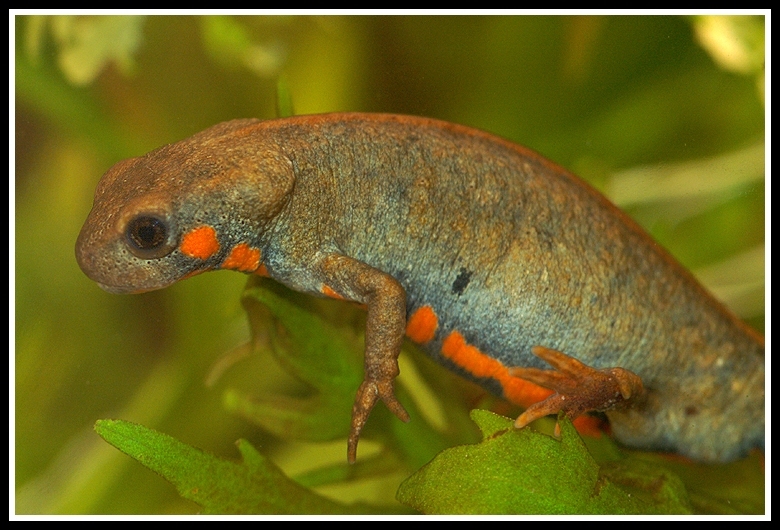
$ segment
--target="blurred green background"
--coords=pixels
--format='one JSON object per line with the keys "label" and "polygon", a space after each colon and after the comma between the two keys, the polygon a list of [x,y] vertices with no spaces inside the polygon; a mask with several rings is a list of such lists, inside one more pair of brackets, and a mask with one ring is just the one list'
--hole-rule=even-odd
{"label": "blurred green background", "polygon": [[[161,291],[132,297],[106,294],[80,272],[74,258],[74,242],[90,207],[96,182],[113,163],[183,138],[221,121],[242,117],[275,118],[278,79],[287,80],[296,114],[338,111],[368,111],[424,115],[477,127],[522,143],[580,175],[620,204],[737,313],[764,332],[764,17],[518,17],[496,16],[419,17],[227,16],[192,17],[16,16],[15,201],[15,455],[16,513],[195,513],[197,505],[180,500],[172,486],[102,441],[91,429],[97,418],[119,418],[140,423],[226,458],[238,458],[234,440],[245,437],[291,474],[304,469],[312,451],[344,460],[344,440],[316,448],[281,443],[221,409],[222,390],[239,382],[263,388],[274,384],[275,373],[260,355],[241,362],[210,387],[204,383],[217,359],[250,338],[239,298],[246,277],[231,271],[202,275]],[[327,494],[344,499],[393,499],[396,479]]]}

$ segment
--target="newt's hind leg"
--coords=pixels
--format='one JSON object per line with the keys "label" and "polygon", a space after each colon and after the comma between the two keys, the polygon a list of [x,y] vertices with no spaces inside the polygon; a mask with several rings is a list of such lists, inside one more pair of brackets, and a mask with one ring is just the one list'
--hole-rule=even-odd
{"label": "newt's hind leg", "polygon": [[[631,400],[635,400],[645,393],[641,379],[634,373],[623,368],[595,369],[561,352],[540,346],[531,349],[535,355],[550,364],[555,370],[544,370],[533,368],[510,368],[510,374],[556,392],[550,397],[532,405],[516,419],[515,428],[522,428],[539,418],[563,411],[569,419],[574,419],[588,411],[604,411],[624,405]],[[560,428],[556,423],[555,435],[560,436]]]}

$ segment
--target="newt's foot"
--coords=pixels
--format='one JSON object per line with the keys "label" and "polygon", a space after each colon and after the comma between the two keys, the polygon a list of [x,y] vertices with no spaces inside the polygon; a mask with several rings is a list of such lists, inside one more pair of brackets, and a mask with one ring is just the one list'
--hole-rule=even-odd
{"label": "newt's foot", "polygon": [[408,422],[410,418],[407,412],[394,395],[393,384],[393,378],[388,381],[363,381],[357,393],[353,408],[350,434],[348,438],[348,463],[355,463],[357,446],[361,432],[373,408],[380,398],[385,403],[389,410],[398,417],[401,421]]}
{"label": "newt's foot", "polygon": [[[645,392],[641,379],[634,373],[623,368],[595,369],[561,352],[540,346],[532,347],[532,352],[555,368],[554,370],[544,370],[533,368],[514,368],[510,370],[511,375],[557,392],[544,400],[534,404],[518,417],[515,423],[515,428],[522,428],[539,418],[562,411],[571,421],[587,411],[605,411],[625,404],[633,398],[635,400]],[[560,428],[556,423],[555,435],[560,436]]]}

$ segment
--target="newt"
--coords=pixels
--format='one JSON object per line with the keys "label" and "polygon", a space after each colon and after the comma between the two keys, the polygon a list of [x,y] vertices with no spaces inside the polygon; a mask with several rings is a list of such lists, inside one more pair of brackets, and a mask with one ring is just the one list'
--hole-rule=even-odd
{"label": "newt", "polygon": [[528,408],[515,424],[519,428],[542,416],[562,411],[572,418],[591,410],[604,411],[617,441],[635,448],[671,451],[702,461],[727,462],[765,445],[764,338],[734,316],[632,220],[582,180],[523,146],[472,128],[421,117],[355,113],[336,113],[269,120],[241,119],[218,124],[191,137],[112,166],[97,185],[93,206],[75,244],[78,263],[87,276],[111,293],[135,293],[158,289],[207,270],[226,269],[268,276],[296,291],[359,302],[367,307],[364,380],[356,393],[347,458],[354,463],[360,433],[374,405],[381,400],[402,421],[410,420],[392,389],[405,334],[435,360],[502,397]]}

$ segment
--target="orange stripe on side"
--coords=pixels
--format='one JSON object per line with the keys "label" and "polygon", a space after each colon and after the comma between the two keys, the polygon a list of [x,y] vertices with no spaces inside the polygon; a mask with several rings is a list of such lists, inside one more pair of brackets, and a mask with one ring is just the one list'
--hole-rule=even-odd
{"label": "orange stripe on side", "polygon": [[243,272],[253,272],[257,270],[260,265],[260,250],[252,247],[245,243],[240,243],[233,248],[228,256],[221,265],[221,268],[236,270]]}
{"label": "orange stripe on side", "polygon": [[265,264],[261,264],[260,263],[259,268],[253,273],[259,276],[266,277],[270,277],[269,271],[268,270]]}
{"label": "orange stripe on side", "polygon": [[406,335],[413,341],[419,344],[424,344],[429,342],[434,338],[436,330],[438,326],[438,318],[431,306],[426,305],[419,308],[411,315],[408,321],[406,329]]}
{"label": "orange stripe on side", "polygon": [[207,259],[214,255],[220,248],[216,235],[216,231],[211,226],[199,226],[183,236],[180,246],[180,251],[187,256],[203,260]]}
{"label": "orange stripe on side", "polygon": [[497,360],[486,355],[474,346],[467,344],[463,336],[458,331],[453,331],[443,340],[441,353],[457,365],[476,377],[483,378],[492,378],[498,381],[503,390],[504,396],[509,401],[525,408],[550,396],[554,392],[509,374],[509,369]]}
{"label": "orange stripe on side", "polygon": [[604,430],[607,426],[604,421],[594,416],[586,415],[575,418],[572,423],[574,427],[580,434],[594,438],[600,438],[602,435]]}
{"label": "orange stripe on side", "polygon": [[323,285],[321,291],[325,296],[341,300],[345,300],[345,298],[328,286],[327,285]]}

